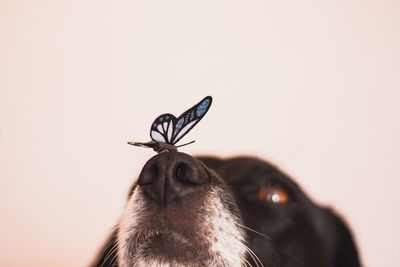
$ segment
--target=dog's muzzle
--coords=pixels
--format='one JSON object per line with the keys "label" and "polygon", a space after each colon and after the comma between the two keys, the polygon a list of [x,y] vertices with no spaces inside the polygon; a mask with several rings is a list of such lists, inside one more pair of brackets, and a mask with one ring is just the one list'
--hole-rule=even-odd
{"label": "dog's muzzle", "polygon": [[119,266],[244,266],[246,247],[244,243],[244,233],[240,227],[241,221],[237,207],[230,192],[225,186],[223,180],[197,160],[187,154],[171,151],[156,155],[147,162],[140,175],[135,189],[128,202],[123,214],[118,232]]}

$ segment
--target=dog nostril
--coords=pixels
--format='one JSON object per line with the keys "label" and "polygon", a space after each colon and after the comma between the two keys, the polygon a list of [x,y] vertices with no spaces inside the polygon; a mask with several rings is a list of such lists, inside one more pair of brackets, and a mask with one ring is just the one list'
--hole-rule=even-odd
{"label": "dog nostril", "polygon": [[180,163],[176,165],[175,170],[175,177],[182,182],[189,182],[187,178],[188,178],[187,167],[185,163]]}
{"label": "dog nostril", "polygon": [[205,177],[204,177],[199,173],[198,166],[193,166],[189,163],[183,162],[181,162],[175,165],[174,174],[175,178],[181,182],[181,183],[191,185],[199,185],[203,183],[205,179]]}
{"label": "dog nostril", "polygon": [[152,165],[144,169],[142,173],[139,178],[138,183],[139,185],[143,185],[150,184],[158,177],[159,173],[159,166],[156,164],[152,164]]}

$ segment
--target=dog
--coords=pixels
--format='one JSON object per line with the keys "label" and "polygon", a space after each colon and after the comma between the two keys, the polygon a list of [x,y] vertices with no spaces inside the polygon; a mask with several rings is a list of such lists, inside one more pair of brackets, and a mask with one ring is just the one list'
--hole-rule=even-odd
{"label": "dog", "polygon": [[91,266],[194,266],[249,266],[294,267],[357,267],[361,266],[356,246],[349,229],[341,218],[331,209],[319,206],[312,202],[294,181],[272,164],[253,157],[239,157],[224,159],[212,157],[195,157],[176,151],[169,151],[159,154],[150,159],[143,168],[136,183],[131,188],[126,206],[117,226]]}

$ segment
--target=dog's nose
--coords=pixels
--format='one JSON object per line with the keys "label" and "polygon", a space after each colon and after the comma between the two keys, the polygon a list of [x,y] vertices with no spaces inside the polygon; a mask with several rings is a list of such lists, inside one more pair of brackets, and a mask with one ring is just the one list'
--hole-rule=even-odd
{"label": "dog's nose", "polygon": [[202,165],[196,160],[187,154],[173,151],[159,154],[150,159],[145,165],[139,177],[138,183],[146,196],[156,201],[163,206],[168,205],[169,202],[174,201],[178,201],[182,199],[182,197],[200,188],[208,179],[208,175]]}

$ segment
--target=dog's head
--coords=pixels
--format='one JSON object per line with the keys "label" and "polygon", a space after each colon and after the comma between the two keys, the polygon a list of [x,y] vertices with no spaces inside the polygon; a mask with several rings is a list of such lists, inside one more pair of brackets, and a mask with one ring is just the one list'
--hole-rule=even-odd
{"label": "dog's head", "polygon": [[94,265],[101,266],[174,266],[274,266],[286,267],[299,266],[337,267],[360,266],[356,249],[351,236],[344,223],[330,210],[315,205],[290,178],[268,163],[254,158],[244,157],[225,160],[204,157],[194,158],[186,154],[177,152],[166,152],[157,155],[148,161],[142,171],[136,184],[132,187],[126,207],[117,228]]}

